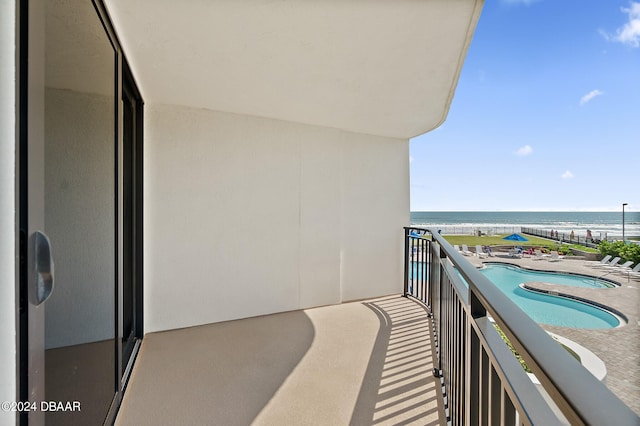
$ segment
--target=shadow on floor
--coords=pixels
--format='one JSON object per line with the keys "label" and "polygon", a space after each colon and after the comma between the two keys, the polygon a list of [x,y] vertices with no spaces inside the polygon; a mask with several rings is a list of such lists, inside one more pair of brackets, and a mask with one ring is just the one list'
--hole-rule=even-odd
{"label": "shadow on floor", "polygon": [[131,381],[116,424],[139,425],[196,424],[203,425],[250,425],[305,355],[314,339],[314,326],[303,311],[296,311],[279,314],[151,334],[146,334]]}
{"label": "shadow on floor", "polygon": [[423,425],[441,425],[445,418],[440,383],[432,374],[435,350],[431,336],[431,323],[425,308],[405,298],[395,298],[363,303],[376,314],[380,322],[380,327],[362,386],[359,393],[350,424],[355,425],[404,425],[416,423]]}

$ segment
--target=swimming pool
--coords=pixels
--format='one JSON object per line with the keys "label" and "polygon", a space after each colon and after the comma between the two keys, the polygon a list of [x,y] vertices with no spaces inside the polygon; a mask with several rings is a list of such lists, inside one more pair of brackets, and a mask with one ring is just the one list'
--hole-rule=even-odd
{"label": "swimming pool", "polygon": [[485,263],[485,265],[480,271],[491,280],[495,282],[516,282],[520,283],[533,281],[589,288],[611,288],[616,286],[612,282],[583,275],[545,271],[540,271],[521,268],[517,266],[509,265],[502,263]]}
{"label": "swimming pool", "polygon": [[[557,296],[529,291],[519,287],[521,283],[536,281],[549,283],[594,288],[605,288],[615,286],[610,282],[582,275],[529,270],[512,265],[487,263],[480,271],[491,281],[508,297],[535,321],[544,324],[575,328],[602,329],[619,327],[621,323],[620,318],[601,308],[575,300]],[[412,262],[413,272],[409,284],[411,289],[411,279],[422,279],[422,268]],[[467,284],[463,277],[459,275],[466,286]]]}
{"label": "swimming pool", "polygon": [[614,328],[620,325],[620,319],[609,312],[589,304],[574,300],[525,290],[520,287],[520,283],[534,281],[593,288],[600,288],[613,287],[614,285],[606,281],[579,275],[528,270],[514,266],[502,264],[487,264],[480,271],[536,322],[545,324],[576,328],[588,328],[593,329]]}

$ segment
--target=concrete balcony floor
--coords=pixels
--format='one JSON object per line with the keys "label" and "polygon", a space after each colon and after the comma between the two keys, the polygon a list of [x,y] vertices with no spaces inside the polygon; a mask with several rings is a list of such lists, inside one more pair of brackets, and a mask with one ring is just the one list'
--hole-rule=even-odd
{"label": "concrete balcony floor", "polygon": [[406,425],[410,424],[437,425],[446,423],[439,379],[432,377],[435,350],[431,336],[431,325],[425,309],[411,300],[396,295],[383,298],[271,315],[146,335],[115,425],[300,425]]}

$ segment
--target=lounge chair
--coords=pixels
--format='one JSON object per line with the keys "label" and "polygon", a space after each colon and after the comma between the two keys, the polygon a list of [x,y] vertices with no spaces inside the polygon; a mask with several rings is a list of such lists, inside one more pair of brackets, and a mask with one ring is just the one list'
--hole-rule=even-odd
{"label": "lounge chair", "polygon": [[640,263],[639,263],[627,273],[630,274],[628,275],[640,278]]}
{"label": "lounge chair", "polygon": [[461,251],[463,255],[468,256],[472,256],[475,254],[469,250],[467,245],[466,244],[462,244],[462,249]]}
{"label": "lounge chair", "polygon": [[488,254],[484,252],[482,246],[480,245],[476,245],[476,254],[478,257],[485,258],[489,255]]}
{"label": "lounge chair", "polygon": [[614,270],[615,272],[619,272],[623,274],[632,274],[636,277],[636,273],[640,273],[640,263],[638,263],[632,268],[631,269],[630,265],[625,267],[626,266],[622,265]]}
{"label": "lounge chair", "polygon": [[533,260],[540,260],[544,259],[544,257],[542,251],[538,249],[535,249],[533,253]]}
{"label": "lounge chair", "polygon": [[633,263],[633,261],[626,261],[625,263],[621,264],[618,263],[610,265],[611,266],[605,266],[606,269],[617,270],[631,269],[630,268],[630,267]]}
{"label": "lounge chair", "polygon": [[562,260],[565,257],[560,255],[559,254],[557,251],[551,251],[548,260],[549,261],[553,262]]}
{"label": "lounge chair", "polygon": [[460,253],[462,253],[462,250],[461,250],[459,245],[458,244],[454,244],[453,246],[455,250],[459,252]]}
{"label": "lounge chair", "polygon": [[521,250],[517,248],[514,248],[509,250],[509,257],[516,257],[520,258],[522,255],[522,250]]}
{"label": "lounge chair", "polygon": [[616,257],[612,259],[611,260],[611,261],[607,263],[601,264],[600,263],[593,266],[596,267],[604,268],[609,267],[618,264],[618,263],[621,259],[620,257]]}
{"label": "lounge chair", "polygon": [[594,264],[590,264],[590,266],[598,267],[601,266],[605,265],[612,257],[611,255],[607,255],[604,257],[598,262],[600,263]]}

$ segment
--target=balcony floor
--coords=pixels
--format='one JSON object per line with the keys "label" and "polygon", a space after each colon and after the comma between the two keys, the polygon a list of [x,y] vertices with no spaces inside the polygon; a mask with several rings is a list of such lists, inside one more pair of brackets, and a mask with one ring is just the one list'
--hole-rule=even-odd
{"label": "balcony floor", "polygon": [[431,336],[431,325],[424,308],[409,299],[397,296],[271,315],[146,335],[115,425],[211,424],[228,425],[268,425],[301,424],[361,425],[410,424],[434,425],[445,424],[445,419],[440,384],[431,374],[435,350]]}

